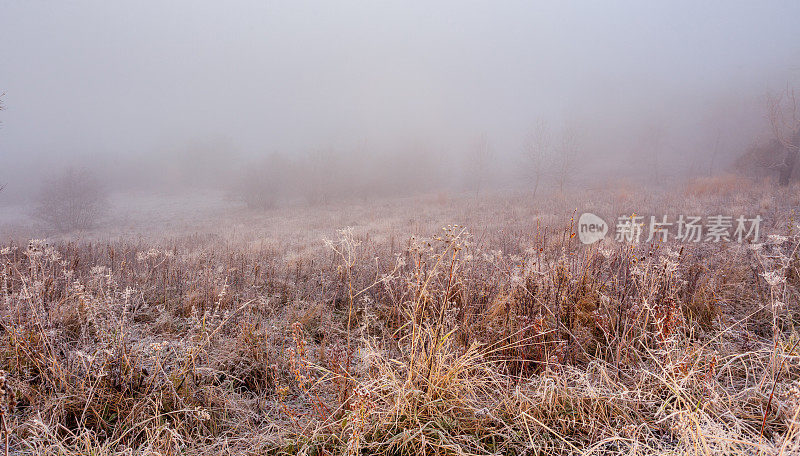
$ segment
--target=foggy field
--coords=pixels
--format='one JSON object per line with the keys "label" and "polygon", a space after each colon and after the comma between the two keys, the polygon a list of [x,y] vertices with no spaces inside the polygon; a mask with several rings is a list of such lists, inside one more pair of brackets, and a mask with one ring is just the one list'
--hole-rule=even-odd
{"label": "foggy field", "polygon": [[580,0],[483,1],[155,0],[0,1],[0,456],[334,456],[800,456],[800,1]]}
{"label": "foggy field", "polygon": [[[28,242],[5,241],[2,248],[3,350],[0,367],[4,372],[10,447],[21,454],[111,454],[134,448],[134,454],[425,454],[796,454],[800,449],[800,352],[797,326],[800,229],[794,214],[800,203],[798,184],[777,195],[772,181],[738,181],[735,190],[719,179],[689,182],[670,193],[626,186],[563,196],[492,192],[483,196],[442,194],[315,207],[289,206],[266,211],[226,205],[212,196],[179,199],[129,198],[130,219],[110,219],[97,228]],[[761,214],[759,242],[615,242],[612,235],[591,246],[579,243],[574,217],[588,210],[610,221],[635,209],[642,214]]]}

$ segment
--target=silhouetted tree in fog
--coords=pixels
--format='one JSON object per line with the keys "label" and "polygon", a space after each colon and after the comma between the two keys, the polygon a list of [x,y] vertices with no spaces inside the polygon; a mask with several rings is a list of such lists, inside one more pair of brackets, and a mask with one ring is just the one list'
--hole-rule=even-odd
{"label": "silhouetted tree in fog", "polygon": [[70,169],[46,182],[40,190],[36,207],[33,216],[53,229],[63,232],[79,229],[86,229],[94,227],[97,223],[108,212],[108,203],[104,190],[95,177],[86,171],[77,171]]}
{"label": "silhouetted tree in fog", "polygon": [[522,158],[523,160],[522,171],[527,182],[533,186],[533,197],[535,197],[539,187],[542,178],[546,170],[550,156],[552,141],[550,130],[544,120],[538,122],[534,129],[525,138],[522,149]]}
{"label": "silhouetted tree in fog", "polygon": [[565,187],[574,176],[572,175],[577,171],[578,145],[577,132],[573,126],[567,125],[562,132],[560,141],[556,148],[557,156],[556,177],[559,190],[562,194]]}
{"label": "silhouetted tree in fog", "polygon": [[788,185],[796,165],[798,158],[798,147],[800,147],[800,129],[797,129],[790,142],[784,146],[786,150],[786,155],[783,167],[782,167],[779,181],[780,185],[784,186]]}
{"label": "silhouetted tree in fog", "polygon": [[782,146],[784,156],[779,166],[779,185],[784,186],[788,185],[794,171],[798,158],[798,147],[800,147],[800,123],[794,89],[788,88],[784,94],[768,97],[768,109],[770,122],[775,136]]}
{"label": "silhouetted tree in fog", "polygon": [[768,175],[772,175],[776,169],[781,169],[784,160],[782,156],[784,148],[780,141],[774,138],[764,141],[757,141],[750,145],[743,154],[736,159],[733,165],[735,170],[740,173],[754,177],[764,177]]}

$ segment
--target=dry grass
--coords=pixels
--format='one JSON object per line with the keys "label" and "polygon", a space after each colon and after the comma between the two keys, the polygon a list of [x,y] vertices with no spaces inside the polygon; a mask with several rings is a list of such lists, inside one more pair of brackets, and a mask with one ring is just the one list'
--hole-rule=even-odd
{"label": "dry grass", "polygon": [[[798,235],[792,212],[798,189],[774,199],[771,187],[753,184],[733,195],[692,190],[694,198],[588,199],[595,211],[608,216],[636,204],[656,214],[698,213],[731,213],[763,216],[768,238],[758,245],[644,243],[633,247],[605,242],[586,248],[571,233],[572,201],[531,204],[524,196],[458,199],[420,207],[413,201],[398,202],[358,218],[359,209],[340,209],[338,217],[370,222],[341,232],[324,244],[302,237],[324,235],[326,215],[303,219],[302,235],[272,227],[265,233],[178,236],[109,242],[32,241],[26,245],[6,244],[0,253],[0,367],[3,371],[2,415],[10,452],[17,454],[379,454],[392,455],[699,454],[800,454],[800,332],[798,328]],[[456,225],[430,229],[444,217],[482,228],[480,232]],[[287,246],[269,240],[285,234]]]}
{"label": "dry grass", "polygon": [[696,178],[691,180],[686,186],[685,193],[689,196],[697,197],[724,196],[729,196],[733,195],[743,188],[747,188],[752,184],[749,180],[741,176],[733,174],[726,174],[722,175]]}

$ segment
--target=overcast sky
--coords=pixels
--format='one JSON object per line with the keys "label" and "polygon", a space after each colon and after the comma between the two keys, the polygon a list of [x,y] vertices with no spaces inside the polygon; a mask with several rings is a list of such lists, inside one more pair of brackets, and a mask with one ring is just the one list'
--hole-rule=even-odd
{"label": "overcast sky", "polygon": [[413,139],[454,147],[480,131],[501,148],[512,148],[537,119],[597,118],[599,127],[607,120],[667,116],[687,119],[701,107],[741,92],[743,99],[785,83],[800,72],[800,2],[672,1],[590,2],[467,2],[141,1],[84,1],[0,0],[0,91],[4,91],[7,110],[0,115],[0,165],[58,155],[63,159],[87,156],[132,157],[199,141],[220,140],[246,155],[278,150],[293,154],[310,148],[384,144]]}

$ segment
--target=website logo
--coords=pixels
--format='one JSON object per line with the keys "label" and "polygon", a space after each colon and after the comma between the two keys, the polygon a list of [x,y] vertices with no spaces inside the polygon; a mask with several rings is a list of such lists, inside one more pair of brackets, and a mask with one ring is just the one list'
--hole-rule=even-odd
{"label": "website logo", "polygon": [[578,233],[580,241],[585,244],[592,244],[604,238],[608,231],[608,224],[603,219],[596,215],[588,212],[581,214],[578,223]]}

